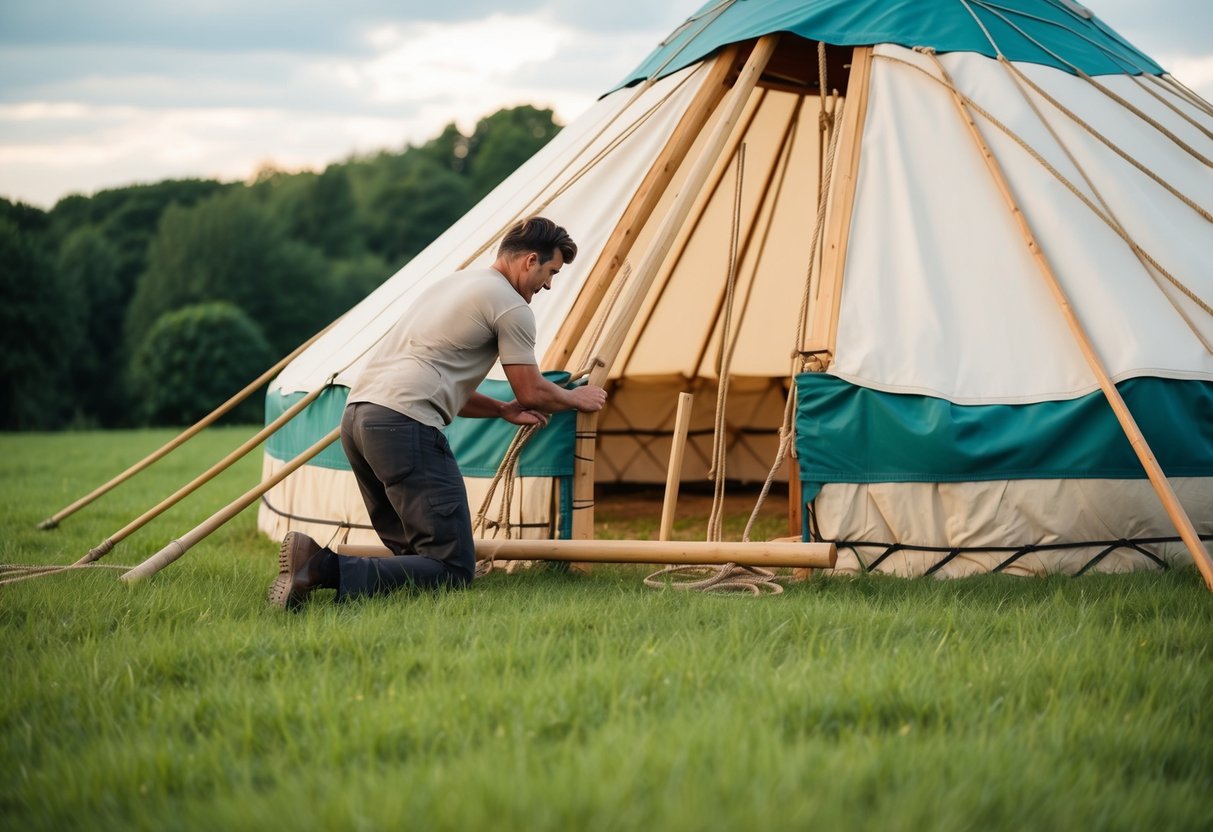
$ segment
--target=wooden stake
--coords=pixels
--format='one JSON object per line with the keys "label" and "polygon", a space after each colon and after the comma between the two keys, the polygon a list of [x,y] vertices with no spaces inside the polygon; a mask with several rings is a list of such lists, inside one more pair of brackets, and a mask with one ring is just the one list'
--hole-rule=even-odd
{"label": "wooden stake", "polygon": [[341,430],[339,426],[296,457],[271,477],[258,485],[200,524],[181,538],[174,540],[137,566],[121,576],[121,580],[129,583],[136,582],[150,576],[179,558],[188,550],[253,503],[281,481],[313,458],[339,438]]}
{"label": "wooden stake", "polygon": [[[641,541],[623,540],[523,540],[477,539],[475,543],[477,560],[539,560],[572,562],[713,565],[737,564],[746,566],[804,568],[833,568],[836,562],[836,551],[833,543],[769,542]],[[387,557],[393,554],[383,546],[340,544],[332,549],[340,555],[358,557]]]}
{"label": "wooden stake", "polygon": [[1019,228],[1042,277],[1059,308],[1083,356],[1096,378],[1168,515],[1188,549],[1209,590],[1213,592],[1213,560],[1172,488],[1135,420],[1116,387],[1109,377],[1087,333],[1013,194],[1000,165],[986,142],[967,105],[961,97],[943,63],[934,59],[951,93],[953,100],[1011,214]]}
{"label": "wooden stake", "polygon": [[693,399],[691,393],[681,392],[678,397],[678,403],[665,491],[659,536],[659,541],[668,541],[671,537],[681,478],[682,465],[687,439]]}
{"label": "wooden stake", "polygon": [[288,364],[333,327],[333,323],[310,338],[248,385],[195,424],[161,447],[107,482],[39,523],[37,527],[44,530],[55,528],[61,521],[156,462],[213,423],[241,403],[250,395],[274,378]]}

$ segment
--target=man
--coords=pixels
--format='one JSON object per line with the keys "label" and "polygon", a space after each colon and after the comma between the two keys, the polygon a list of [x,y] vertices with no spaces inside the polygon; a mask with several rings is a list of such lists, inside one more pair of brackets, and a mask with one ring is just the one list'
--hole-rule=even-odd
{"label": "man", "polygon": [[[537,292],[550,288],[553,277],[576,256],[577,247],[564,228],[543,217],[532,217],[509,229],[490,268],[458,272],[440,281],[396,323],[373,354],[351,390],[341,424],[341,440],[363,496],[372,525],[393,556],[380,558],[341,557],[298,532],[287,533],[280,551],[280,571],[268,590],[269,603],[289,609],[300,605],[314,588],[336,588],[338,601],[403,588],[465,587],[474,578],[475,558],[470,512],[462,477],[442,430],[456,416],[503,419],[515,425],[545,425],[551,412],[573,409],[593,413],[605,406],[605,390],[588,385],[566,390],[542,378],[535,357],[536,324],[530,301]],[[516,398],[504,403],[475,391],[499,358]]]}

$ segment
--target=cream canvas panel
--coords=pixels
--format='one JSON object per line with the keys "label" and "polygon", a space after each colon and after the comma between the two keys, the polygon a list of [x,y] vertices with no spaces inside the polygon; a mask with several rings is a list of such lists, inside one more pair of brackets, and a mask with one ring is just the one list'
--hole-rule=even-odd
{"label": "cream canvas panel", "polygon": [[[818,146],[818,99],[759,89],[753,94],[733,136],[744,144],[744,163],[740,154],[721,160],[709,182],[717,185],[706,192],[688,224],[689,230],[676,243],[631,330],[611,377],[675,375],[713,377],[717,376],[734,222],[738,222],[737,253],[740,261],[736,276],[731,337],[733,341],[732,371],[740,375],[787,376],[795,340],[798,311],[808,267],[812,227],[816,217]],[[742,172],[740,205],[735,209],[739,166]]]}
{"label": "cream canvas panel", "polygon": [[[274,540],[281,540],[288,531],[301,531],[323,545],[345,542],[361,545],[381,545],[381,541],[373,531],[355,479],[353,472],[305,465],[268,491],[258,509],[258,529]],[[262,482],[268,479],[288,464],[265,454],[263,458]],[[294,516],[285,517],[278,511],[285,511]]]}
{"label": "cream canvas panel", "polygon": [[[930,59],[899,47],[880,46],[874,63],[839,323],[836,361],[831,371],[841,377],[874,389],[939,396],[960,403],[1019,403],[1076,397],[1094,391],[1096,383],[946,88],[916,70],[878,56],[909,62],[934,75],[938,73]],[[982,130],[1111,374],[1119,379],[1142,374],[1213,379],[1213,358],[1187,326],[1176,326],[1176,312],[1129,248],[1020,147],[983,122]],[[1079,175],[996,61],[967,53],[941,57],[962,90],[1036,147],[1069,178]],[[1135,230],[1148,227],[1165,239],[1190,220],[1191,209],[1174,199],[1129,209],[1130,197],[1114,196],[1122,221]],[[1169,262],[1208,294],[1212,277],[1195,263],[1213,258],[1213,237],[1207,224],[1169,253]],[[1101,190],[1109,179],[1154,185],[1121,160],[1091,153],[1083,160]],[[1078,98],[1070,83],[1081,80],[1057,71],[1033,66],[1031,75]],[[1113,110],[1103,114],[1107,130],[1122,136],[1135,116]],[[1156,141],[1142,146],[1148,164],[1175,153]]]}
{"label": "cream canvas panel", "polygon": [[[946,483],[826,484],[813,503],[821,539],[903,544],[947,548],[977,548],[1177,536],[1173,526],[1147,480],[1066,479]],[[1021,574],[1073,573],[1106,547],[1033,553],[1022,557],[1004,571]],[[1213,517],[1207,509],[1213,502],[1213,478],[1171,478],[1171,485],[1201,534],[1213,534]],[[989,571],[1011,556],[1008,552],[964,552],[936,573],[942,577],[956,577]],[[876,570],[904,576],[921,575],[944,556],[942,552],[899,552],[892,554]],[[1155,566],[1140,553],[1116,549],[1095,568],[1099,571],[1125,571]],[[1170,564],[1191,564],[1191,556],[1182,542],[1145,546]],[[854,551],[840,546],[836,571],[854,572],[862,569]],[[864,561],[870,563],[884,551],[880,547],[862,547]]]}
{"label": "cream canvas panel", "polygon": [[644,92],[624,88],[598,102],[586,115],[576,120],[421,253],[342,318],[321,339],[297,358],[271,385],[271,389],[287,392],[313,390],[337,372],[337,382],[348,386],[355,380],[368,352],[408,306],[418,301],[427,286],[461,267],[483,245],[486,249],[468,263],[472,267],[486,267],[494,260],[496,243],[512,221],[540,211],[568,229],[579,245],[578,259],[555,280],[553,291],[541,293],[534,302],[538,328],[537,354],[542,355],[640,181],[669,137],[706,72],[692,68],[665,78]]}
{"label": "cream canvas panel", "polygon": [[[1054,148],[1056,139],[1042,137],[1040,147],[1051,161],[1098,206],[1120,223],[1139,247],[1208,304],[1213,304],[1213,272],[1206,266],[1213,255],[1213,226],[1199,212],[1170,193],[1053,105],[1041,102],[1037,105],[1062,143],[1069,149],[1098,189],[1097,197],[1081,173],[1062,168],[1072,162]],[[1213,212],[1213,168],[1183,150],[1145,119],[1127,118],[1124,107],[1102,93],[1092,94],[1092,84],[1067,73],[1041,72],[1042,66],[1024,65],[1018,67],[1025,75],[1102,136],[1115,136],[1117,148],[1144,165],[1156,176],[1206,212]],[[1168,349],[1187,355],[1206,344],[1213,345],[1213,317],[1158,273],[1152,279],[1147,267],[1134,257],[1140,269],[1135,271],[1131,260],[1123,271],[1128,283],[1137,289],[1150,306],[1139,311],[1137,323],[1156,313],[1166,330],[1161,336],[1175,341]],[[1111,76],[1095,79],[1098,84],[1124,100],[1205,156],[1213,159],[1213,139],[1168,106],[1180,106],[1174,99],[1161,101],[1151,94],[1152,81],[1125,76]],[[1058,233],[1065,216],[1054,223],[1041,222],[1043,239],[1061,252],[1073,247],[1072,235]],[[1213,134],[1213,117],[1188,104],[1183,106],[1183,114]],[[1120,257],[1127,245],[1118,236],[1109,241],[1108,250]],[[1104,221],[1068,202],[1088,223]],[[1150,288],[1160,285],[1172,304],[1166,306]],[[1142,338],[1140,325],[1131,325],[1129,334]],[[1085,290],[1088,297],[1102,294],[1098,286]],[[1165,214],[1159,215],[1158,205],[1166,206]],[[1153,339],[1161,333],[1150,332],[1146,338]]]}
{"label": "cream canvas panel", "polygon": [[[301,531],[323,544],[348,543],[362,545],[382,545],[377,534],[373,531],[352,472],[304,465],[264,495],[269,505],[282,510],[289,506],[290,519],[260,503],[258,511],[258,529],[274,540],[281,540],[288,531]],[[516,478],[510,502],[510,521],[518,526],[510,531],[513,539],[549,539],[557,536],[559,507],[554,488],[555,480],[545,477]],[[473,522],[481,507],[491,481],[483,478],[465,478]],[[265,454],[263,461],[262,481],[276,474],[285,464]],[[506,489],[500,485],[496,495],[489,507],[488,518],[496,521]],[[489,530],[480,537],[504,537],[506,532]]]}

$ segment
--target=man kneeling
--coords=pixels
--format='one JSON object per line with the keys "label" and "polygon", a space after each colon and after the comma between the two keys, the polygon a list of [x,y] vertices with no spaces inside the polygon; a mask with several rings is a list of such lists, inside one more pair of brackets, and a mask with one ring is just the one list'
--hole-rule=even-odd
{"label": "man kneeling", "polygon": [[[295,608],[316,588],[335,588],[338,601],[403,588],[463,587],[471,583],[476,569],[469,505],[462,477],[442,430],[455,417],[500,418],[517,425],[545,425],[550,413],[572,409],[594,413],[605,405],[606,391],[591,384],[567,390],[542,378],[535,356],[536,324],[530,302],[576,254],[577,248],[565,229],[543,217],[531,217],[508,230],[489,269],[460,271],[442,279],[417,300],[385,336],[351,390],[341,424],[341,441],[356,478],[373,527],[394,556],[377,558],[339,556],[298,532],[287,533],[280,551],[280,570],[267,592],[271,605]],[[504,403],[475,391],[498,358],[517,399]]]}

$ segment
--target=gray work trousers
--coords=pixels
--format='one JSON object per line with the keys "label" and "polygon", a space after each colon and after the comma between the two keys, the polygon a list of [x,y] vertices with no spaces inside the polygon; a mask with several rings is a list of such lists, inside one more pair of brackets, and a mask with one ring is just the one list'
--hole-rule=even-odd
{"label": "gray work trousers", "polygon": [[374,529],[394,556],[377,558],[339,556],[340,580],[338,600],[387,592],[404,587],[427,589],[445,586],[460,587],[470,584],[475,573],[475,556],[469,507],[464,482],[452,452],[442,431],[379,405],[359,401],[345,407],[341,428],[341,442],[353,470]]}

